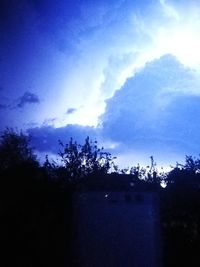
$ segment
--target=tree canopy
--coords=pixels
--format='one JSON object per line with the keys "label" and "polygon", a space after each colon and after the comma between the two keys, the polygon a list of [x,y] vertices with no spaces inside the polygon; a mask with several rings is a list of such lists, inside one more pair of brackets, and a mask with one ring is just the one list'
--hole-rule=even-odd
{"label": "tree canopy", "polygon": [[0,167],[1,169],[5,169],[25,163],[37,164],[36,156],[33,152],[33,150],[30,144],[30,137],[22,132],[23,131],[17,131],[11,128],[7,128],[2,133],[0,137]]}
{"label": "tree canopy", "polygon": [[80,178],[91,174],[95,174],[99,173],[104,174],[108,173],[114,163],[115,157],[112,157],[110,153],[106,152],[103,147],[99,148],[97,142],[97,141],[92,142],[89,137],[87,137],[84,144],[82,145],[79,144],[71,138],[68,144],[63,144],[60,140],[59,143],[61,148],[59,152],[61,159],[62,164],[66,173],[72,178]]}

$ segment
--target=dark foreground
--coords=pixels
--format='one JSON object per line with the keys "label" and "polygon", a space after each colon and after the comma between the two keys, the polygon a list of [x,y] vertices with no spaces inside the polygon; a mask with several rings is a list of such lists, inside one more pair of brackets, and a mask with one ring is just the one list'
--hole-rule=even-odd
{"label": "dark foreground", "polygon": [[[155,207],[151,202],[141,204],[142,199],[136,197],[136,202],[132,203],[132,194],[123,194],[123,204],[116,203],[121,196],[111,198],[111,204],[105,208],[96,197],[99,193],[92,193],[81,207],[77,199],[74,203],[74,195],[84,196],[86,188],[77,185],[67,184],[60,180],[50,180],[44,170],[20,168],[7,171],[1,174],[0,197],[1,231],[1,249],[0,266],[24,266],[28,267],[49,266],[63,267],[70,266],[76,267],[99,266],[133,266],[137,267],[166,266],[200,266],[200,262],[198,254],[200,250],[200,200],[198,188],[182,190],[176,188],[161,190],[150,188],[137,188],[137,192],[146,192],[156,195],[159,199]],[[107,200],[104,193],[109,188],[103,188],[100,194]],[[112,195],[116,196],[116,187]]]}

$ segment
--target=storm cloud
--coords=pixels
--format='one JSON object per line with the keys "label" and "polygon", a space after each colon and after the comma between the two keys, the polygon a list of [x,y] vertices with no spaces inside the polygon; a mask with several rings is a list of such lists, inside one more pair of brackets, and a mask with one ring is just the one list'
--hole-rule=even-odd
{"label": "storm cloud", "polygon": [[20,98],[15,101],[18,102],[16,105],[17,108],[22,108],[28,104],[39,104],[40,102],[40,101],[39,97],[35,94],[27,91],[27,92],[24,93]]}
{"label": "storm cloud", "polygon": [[97,135],[97,131],[92,127],[88,127],[77,125],[68,125],[65,127],[55,128],[52,126],[46,126],[31,128],[27,131],[31,137],[32,143],[36,150],[37,150],[41,152],[50,152],[56,154],[58,153],[59,149],[59,140],[63,142],[65,144],[69,142],[70,138],[72,138],[77,141],[77,142],[82,144],[86,138],[88,136],[89,136],[94,139]]}
{"label": "storm cloud", "polygon": [[184,153],[187,153],[200,151],[200,146],[197,145],[198,137],[200,133],[200,126],[198,114],[200,114],[200,93],[199,89],[200,84],[196,77],[195,72],[185,67],[174,57],[170,55],[166,55],[148,64],[133,77],[129,79],[120,90],[116,92],[114,96],[107,101],[107,105],[105,113],[101,118],[103,136],[109,136],[113,141],[120,142],[130,145],[134,148],[148,149],[154,151],[166,148]]}
{"label": "storm cloud", "polygon": [[57,148],[57,140],[59,139],[68,141],[73,136],[78,142],[83,142],[86,136],[90,136],[93,140],[96,139],[108,145],[110,151],[115,155],[124,157],[127,162],[143,152],[147,158],[151,155],[162,156],[166,159],[166,155],[177,155],[177,161],[180,155],[184,156],[187,154],[198,154],[200,150],[198,143],[200,132],[199,113],[200,115],[200,101],[199,82],[194,71],[184,66],[172,55],[166,55],[161,58],[148,63],[131,78],[129,78],[122,88],[116,92],[113,97],[107,100],[105,113],[99,117],[99,127],[89,127],[77,125],[68,125],[64,127],[57,128],[45,126],[45,127],[31,129],[30,132],[33,137],[34,142],[38,149],[42,151],[48,150],[55,153]]}
{"label": "storm cloud", "polygon": [[10,1],[2,0],[0,4],[1,30],[0,57],[0,84],[3,88],[0,92],[0,106],[1,130],[7,126],[22,128],[33,133],[38,149],[55,151],[53,142],[61,137],[72,135],[78,138],[84,135],[96,136],[115,152],[128,156],[145,152],[151,155],[155,151],[170,156],[166,151],[176,153],[195,153],[199,150],[198,143],[199,126],[198,116],[199,112],[200,77],[199,73],[200,59],[199,49],[200,45],[200,22],[199,15],[200,7],[196,1],[155,0],[135,1],[124,0],[98,1],[32,0]]}

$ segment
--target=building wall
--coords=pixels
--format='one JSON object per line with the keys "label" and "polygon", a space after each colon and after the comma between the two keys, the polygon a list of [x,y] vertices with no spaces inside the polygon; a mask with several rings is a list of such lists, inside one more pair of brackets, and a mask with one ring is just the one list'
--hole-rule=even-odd
{"label": "building wall", "polygon": [[84,267],[89,267],[93,266],[98,267],[123,267],[156,267],[161,265],[161,255],[159,225],[159,213],[158,204],[155,193],[118,192],[88,192],[83,194],[77,193],[74,196],[74,204],[75,248],[78,265]]}

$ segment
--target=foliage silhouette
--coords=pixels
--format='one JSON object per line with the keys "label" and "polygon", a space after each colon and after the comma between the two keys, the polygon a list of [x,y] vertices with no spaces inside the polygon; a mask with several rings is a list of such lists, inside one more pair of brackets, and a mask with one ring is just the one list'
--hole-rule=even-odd
{"label": "foliage silhouette", "polygon": [[111,168],[114,164],[115,157],[112,157],[110,153],[104,151],[104,148],[99,148],[97,142],[98,141],[93,142],[87,137],[84,144],[82,145],[79,144],[71,138],[68,144],[64,145],[60,140],[59,142],[61,149],[59,153],[64,170],[70,179],[82,178],[92,174],[107,174]]}
{"label": "foliage silhouette", "polygon": [[0,144],[0,169],[8,169],[15,166],[25,163],[33,164],[34,165],[38,165],[38,163],[36,159],[36,155],[33,152],[33,150],[30,145],[30,138],[27,134],[26,136],[21,130],[20,132],[16,131],[11,128],[7,128],[1,135]]}

